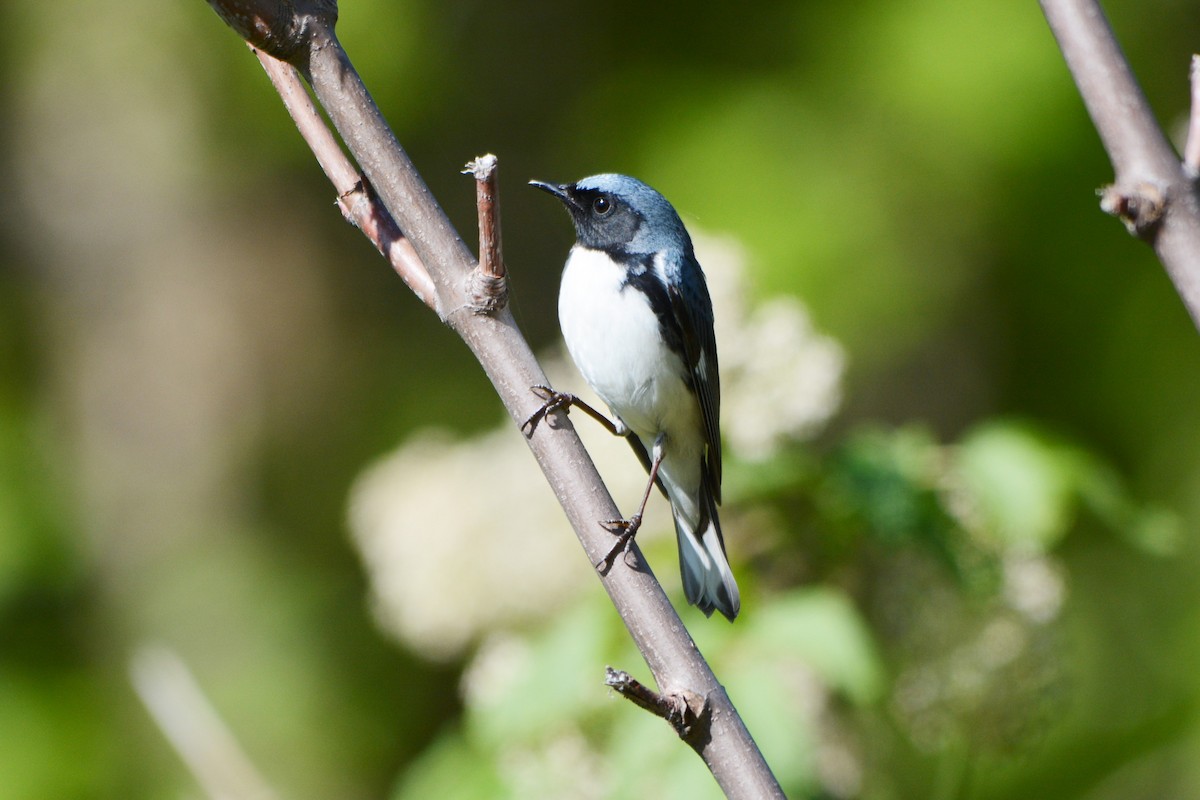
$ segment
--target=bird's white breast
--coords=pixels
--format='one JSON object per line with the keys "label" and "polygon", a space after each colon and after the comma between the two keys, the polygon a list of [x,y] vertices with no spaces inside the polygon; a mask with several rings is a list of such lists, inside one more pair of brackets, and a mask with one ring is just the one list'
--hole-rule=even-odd
{"label": "bird's white breast", "polygon": [[659,432],[671,434],[681,446],[698,430],[698,405],[684,383],[682,361],[664,343],[657,318],[644,294],[632,286],[624,286],[627,270],[602,251],[576,246],[572,249],[563,273],[559,302],[560,326],[570,354],[586,381],[625,423],[650,444]]}

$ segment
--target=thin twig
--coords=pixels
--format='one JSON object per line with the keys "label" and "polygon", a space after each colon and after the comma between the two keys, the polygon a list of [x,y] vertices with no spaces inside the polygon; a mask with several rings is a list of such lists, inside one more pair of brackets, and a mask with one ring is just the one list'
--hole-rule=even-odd
{"label": "thin twig", "polygon": [[337,192],[337,202],[345,218],[361,230],[415,294],[427,305],[436,310],[436,294],[433,282],[425,266],[390,214],[345,154],[309,96],[295,69],[290,65],[250,45],[278,93],[299,131]]}
{"label": "thin twig", "polygon": [[233,800],[268,800],[277,796],[251,762],[207,698],[183,660],[173,651],[161,646],[143,646],[134,653],[129,665],[130,679],[137,694],[162,732],[209,797]]}
{"label": "thin twig", "polygon": [[1188,130],[1183,162],[1188,175],[1194,179],[1200,176],[1200,55],[1192,55],[1190,70],[1191,104]]}
{"label": "thin twig", "polygon": [[486,154],[468,163],[462,173],[473,175],[476,181],[477,193],[477,209],[479,229],[479,265],[473,273],[470,291],[477,306],[482,313],[493,313],[507,303],[506,269],[502,257],[497,178],[498,160],[494,154]]}
{"label": "thin twig", "polygon": [[1114,167],[1115,182],[1101,192],[1103,209],[1118,216],[1130,231],[1152,245],[1196,325],[1200,329],[1200,204],[1197,200],[1195,182],[1171,148],[1134,77],[1105,16],[1095,0],[1040,0],[1043,11]]}
{"label": "thin twig", "polygon": [[501,252],[501,231],[499,221],[499,209],[497,184],[498,158],[492,154],[486,154],[469,162],[463,170],[463,174],[470,174],[475,178],[477,187],[477,204],[480,234],[480,269],[485,275],[495,278],[504,278],[506,273]]}
{"label": "thin twig", "polygon": [[605,684],[636,705],[662,718],[672,725],[681,739],[696,747],[707,739],[708,706],[701,697],[684,693],[674,694],[663,694],[653,690],[636,680],[626,671],[606,667]]}

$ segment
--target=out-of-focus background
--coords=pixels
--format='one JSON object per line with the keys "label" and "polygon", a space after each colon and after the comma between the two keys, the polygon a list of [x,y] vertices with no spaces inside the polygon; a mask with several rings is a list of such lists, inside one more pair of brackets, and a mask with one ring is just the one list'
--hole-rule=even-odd
{"label": "out-of-focus background", "polygon": [[[736,625],[680,608],[792,798],[1119,798],[1200,796],[1199,671],[1200,339],[1151,252],[1098,210],[1094,192],[1112,173],[1036,4],[997,0],[648,4],[353,2],[341,3],[340,36],[401,141],[468,242],[474,239],[473,185],[458,169],[483,151],[500,155],[505,245],[516,317],[558,383],[576,380],[557,349],[556,274],[573,236],[565,214],[523,182],[628,171],[664,191],[695,233],[718,307],[727,443],[725,530],[744,605]],[[3,6],[3,210],[0,249],[0,792],[7,798],[269,796],[304,798],[718,797],[701,763],[664,726],[601,688],[605,663],[648,677],[519,438],[467,352],[340,217],[328,187],[251,54],[204,3],[50,1]],[[1197,5],[1179,0],[1112,0],[1106,9],[1163,125],[1175,136],[1186,120],[1189,57],[1200,36]],[[584,430],[620,505],[635,503],[643,479],[625,447]],[[683,606],[666,509],[654,505],[642,540],[652,567]]]}

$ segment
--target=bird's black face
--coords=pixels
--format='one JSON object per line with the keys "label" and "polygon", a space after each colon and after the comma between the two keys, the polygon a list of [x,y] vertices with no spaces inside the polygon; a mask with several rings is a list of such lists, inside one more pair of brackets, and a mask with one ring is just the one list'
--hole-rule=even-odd
{"label": "bird's black face", "polygon": [[558,185],[534,181],[530,184],[548,192],[562,201],[571,215],[576,228],[578,243],[586,247],[612,252],[623,252],[633,239],[644,220],[641,215],[617,194],[588,188],[580,188],[575,184]]}

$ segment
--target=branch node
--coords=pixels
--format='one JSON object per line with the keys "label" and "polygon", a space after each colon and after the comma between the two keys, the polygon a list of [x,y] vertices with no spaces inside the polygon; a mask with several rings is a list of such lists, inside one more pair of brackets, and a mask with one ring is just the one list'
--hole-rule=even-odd
{"label": "branch node", "polygon": [[476,179],[479,234],[479,263],[469,279],[468,292],[477,313],[492,314],[507,304],[507,292],[506,269],[502,259],[497,180],[498,158],[492,154],[486,154],[468,162],[462,173],[471,175]]}
{"label": "branch node", "polygon": [[508,297],[506,280],[504,276],[491,276],[478,269],[472,271],[469,276],[467,289],[470,299],[471,310],[475,313],[489,315],[497,312],[506,306]]}
{"label": "branch node", "polygon": [[361,178],[353,186],[340,192],[337,197],[336,204],[341,211],[344,219],[352,225],[361,230],[361,221],[374,211],[369,207],[372,201],[365,180]]}
{"label": "branch node", "polygon": [[711,718],[711,710],[703,697],[694,692],[686,690],[676,693],[662,694],[651,689],[638,681],[625,671],[606,667],[605,684],[636,705],[664,719],[671,724],[679,737],[695,749],[699,749],[708,738]]}
{"label": "branch node", "polygon": [[1098,193],[1101,198],[1100,206],[1103,211],[1120,219],[1131,235],[1144,238],[1151,234],[1162,220],[1166,210],[1166,196],[1158,186],[1145,182],[1140,182],[1131,187],[1123,187],[1115,184],[1102,188]]}

